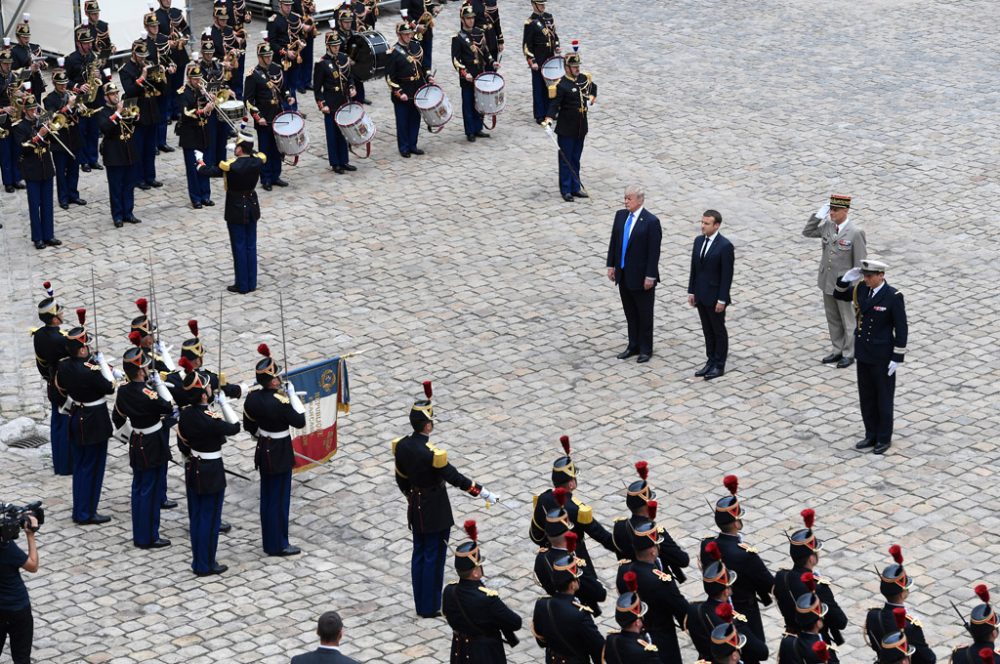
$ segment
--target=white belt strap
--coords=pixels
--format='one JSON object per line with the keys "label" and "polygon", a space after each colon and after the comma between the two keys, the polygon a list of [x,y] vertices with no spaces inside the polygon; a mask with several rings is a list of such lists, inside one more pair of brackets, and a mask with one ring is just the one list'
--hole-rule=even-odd
{"label": "white belt strap", "polygon": [[192,449],[191,451],[192,455],[200,459],[205,460],[210,460],[221,459],[222,455],[221,451],[211,452],[199,452]]}
{"label": "white belt strap", "polygon": [[162,422],[158,422],[152,426],[145,428],[133,428],[133,432],[142,434],[146,435],[151,434],[162,429]]}
{"label": "white belt strap", "polygon": [[84,407],[93,407],[101,405],[106,403],[106,399],[102,398],[91,402],[74,402]]}
{"label": "white belt strap", "polygon": [[273,439],[278,439],[286,437],[290,437],[290,432],[288,428],[282,431],[273,432],[260,429],[258,431],[258,435]]}

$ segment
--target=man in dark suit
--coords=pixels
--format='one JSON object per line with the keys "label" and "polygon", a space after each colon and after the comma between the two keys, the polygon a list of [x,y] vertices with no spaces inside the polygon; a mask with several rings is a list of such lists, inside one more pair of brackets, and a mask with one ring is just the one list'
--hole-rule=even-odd
{"label": "man in dark suit", "polygon": [[718,232],[723,218],[717,210],[704,211],[701,222],[701,235],[695,239],[692,254],[688,290],[688,304],[697,308],[699,314],[706,347],[707,363],[694,375],[709,380],[723,376],[728,350],[728,335],[725,324],[725,312],[730,300],[730,290],[734,269],[734,248],[731,242]]}
{"label": "man in dark suit", "polygon": [[644,209],[644,192],[640,187],[633,185],[626,188],[624,198],[625,209],[618,211],[615,217],[607,257],[607,277],[618,286],[628,328],[628,347],[616,356],[619,360],[638,354],[638,363],[648,362],[652,354],[653,338],[653,314],[656,284],[659,280],[658,265],[662,232],[658,218]]}
{"label": "man in dark suit", "polygon": [[320,639],[320,646],[312,652],[297,655],[292,658],[290,664],[360,664],[355,660],[342,654],[339,646],[343,636],[343,621],[336,611],[327,611],[321,615],[318,622],[317,633]]}

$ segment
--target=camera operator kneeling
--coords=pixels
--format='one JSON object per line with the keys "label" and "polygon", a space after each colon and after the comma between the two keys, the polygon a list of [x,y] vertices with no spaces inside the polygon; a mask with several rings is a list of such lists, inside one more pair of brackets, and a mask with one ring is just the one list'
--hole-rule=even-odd
{"label": "camera operator kneeling", "polygon": [[[10,639],[10,650],[13,664],[30,664],[33,633],[33,618],[28,593],[20,573],[21,569],[34,573],[40,568],[35,539],[35,534],[40,522],[33,513],[25,513],[15,520],[8,514],[2,515],[3,523],[0,535],[0,654],[2,654],[8,635]],[[18,528],[24,529],[28,547],[27,555],[15,542]]]}

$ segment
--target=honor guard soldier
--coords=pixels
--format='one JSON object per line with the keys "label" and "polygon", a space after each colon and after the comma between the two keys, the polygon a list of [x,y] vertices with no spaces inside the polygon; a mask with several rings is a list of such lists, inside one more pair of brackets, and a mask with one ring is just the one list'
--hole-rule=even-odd
{"label": "honor guard soldier", "polygon": [[316,63],[313,78],[315,84],[314,97],[319,110],[323,115],[326,135],[329,164],[335,173],[342,174],[347,171],[357,171],[356,167],[349,164],[349,154],[347,141],[334,121],[334,116],[339,108],[352,100],[356,93],[354,80],[351,74],[348,56],[340,51],[343,44],[341,36],[335,30],[325,34],[326,54]]}
{"label": "honor guard soldier", "polygon": [[84,172],[103,169],[98,160],[98,148],[100,133],[98,116],[105,103],[102,87],[105,82],[101,64],[94,49],[94,38],[88,19],[83,17],[84,23],[74,29],[76,49],[65,58],[65,70],[71,89],[83,102],[79,120],[80,142],[75,153],[80,169]]}
{"label": "honor guard soldier", "polygon": [[164,376],[177,368],[169,354],[170,347],[166,346],[156,339],[157,326],[148,315],[148,300],[144,298],[139,298],[134,302],[141,315],[132,319],[129,332],[136,331],[140,333],[140,341],[139,345],[150,358],[152,363],[152,369]]}
{"label": "honor guard soldier", "polygon": [[[913,580],[906,572],[903,566],[903,556],[899,545],[895,544],[890,547],[889,552],[895,562],[884,568],[880,575],[880,590],[887,602],[880,608],[872,608],[867,612],[865,624],[865,634],[867,643],[877,652],[878,646],[888,633],[895,629],[894,608],[906,608],[905,603],[913,584]],[[911,659],[914,664],[935,664],[936,656],[927,643],[920,620],[907,610],[905,632],[909,644],[915,648],[915,652]]]}
{"label": "honor guard soldier", "polygon": [[635,560],[623,561],[619,568],[616,584],[620,593],[629,590],[624,578],[630,571],[636,575],[638,591],[649,606],[649,611],[644,620],[645,627],[657,649],[660,661],[666,664],[673,664],[682,660],[676,631],[679,626],[683,630],[690,609],[687,601],[681,593],[676,582],[671,575],[658,568],[659,545],[662,539],[655,521],[648,520],[638,523],[633,529],[633,547],[635,551]]}
{"label": "honor guard soldier", "polygon": [[483,116],[475,107],[475,78],[486,71],[495,71],[498,66],[488,48],[484,32],[475,26],[476,16],[473,8],[467,4],[460,9],[461,30],[452,40],[452,62],[459,75],[459,80],[462,93],[464,129],[469,142],[473,142],[478,138],[487,138],[491,136],[483,131]]}
{"label": "honor guard soldier", "polygon": [[[168,93],[165,97],[167,105],[166,118],[170,121],[179,121],[181,108],[179,101],[179,94],[174,93],[185,85],[185,72],[190,61],[187,49],[187,45],[191,38],[191,30],[182,10],[172,7],[172,0],[159,0],[159,6],[155,11],[160,33],[167,39],[168,45],[167,54],[175,69],[173,73],[168,76]],[[161,138],[160,145],[166,145],[167,136],[164,132]]]}
{"label": "honor guard soldier", "polygon": [[266,191],[271,191],[273,186],[285,187],[289,184],[281,178],[282,156],[278,151],[272,126],[275,117],[281,112],[283,92],[280,81],[282,77],[281,68],[272,62],[273,51],[270,43],[264,42],[257,46],[258,65],[247,77],[244,85],[245,101],[254,121],[259,149],[266,157],[260,175],[261,184]]}
{"label": "honor guard soldier", "polygon": [[504,641],[514,647],[520,642],[515,633],[522,625],[522,619],[504,604],[497,592],[486,587],[483,581],[483,562],[485,558],[480,551],[477,526],[475,520],[468,520],[463,524],[469,540],[459,545],[455,552],[455,566],[460,581],[449,583],[443,590],[442,610],[453,632],[450,664],[465,664],[472,662],[487,664],[506,664]]}
{"label": "honor guard soldier", "polygon": [[256,290],[257,280],[257,225],[260,215],[256,186],[270,160],[263,152],[254,152],[253,137],[241,130],[236,137],[234,157],[210,166],[204,163],[203,155],[197,154],[199,172],[210,177],[224,177],[226,196],[224,217],[228,227],[232,248],[235,278],[235,283],[226,287],[229,292],[245,294]]}
{"label": "honor guard soldier", "polygon": [[56,299],[50,282],[46,281],[43,285],[46,291],[46,298],[38,303],[38,316],[44,326],[32,331],[36,367],[46,384],[46,391],[51,410],[50,419],[50,436],[53,470],[56,475],[73,475],[73,459],[69,439],[69,416],[61,411],[66,399],[56,387],[55,378],[60,361],[68,356],[66,337],[62,329],[64,308]]}
{"label": "honor guard soldier", "polygon": [[[575,555],[579,538],[577,534],[571,531],[573,526],[565,509],[569,494],[564,487],[554,489],[554,496],[559,509],[546,513],[545,531],[549,544],[540,548],[535,560],[534,573],[536,580],[549,596],[557,594],[557,590],[554,584],[553,573],[555,563],[567,555]],[[582,574],[579,578],[580,586],[576,595],[580,602],[589,608],[596,618],[601,614],[600,603],[606,599],[608,593],[595,574]],[[578,558],[577,566],[582,569],[587,565],[586,561]]]}
{"label": "honor guard soldier", "polygon": [[113,432],[106,399],[115,389],[114,381],[100,353],[92,357],[90,346],[93,339],[85,328],[86,310],[80,307],[77,311],[79,325],[67,333],[67,345],[68,357],[60,361],[55,378],[56,386],[67,399],[65,406],[70,411],[69,437],[74,461],[73,476],[73,503],[72,518],[75,523],[83,525],[108,523],[111,519],[97,512],[104,477],[108,441]]}
{"label": "honor guard soldier", "polygon": [[838,300],[835,296],[837,280],[867,257],[865,230],[852,223],[848,216],[852,197],[834,193],[828,203],[823,205],[808,220],[802,233],[804,237],[821,238],[823,246],[818,275],[818,285],[823,294],[824,305],[833,351],[822,359],[823,364],[836,363],[838,368],[845,368],[853,364],[855,349],[854,337],[855,317],[849,303]]}
{"label": "honor guard soldier", "polygon": [[13,127],[11,134],[19,150],[19,170],[27,184],[27,195],[31,232],[31,239],[36,249],[43,249],[47,246],[57,246],[63,244],[54,236],[53,183],[55,168],[52,153],[52,147],[54,142],[50,123],[40,123],[39,106],[34,95],[29,93],[23,96],[23,116],[20,122]]}
{"label": "honor guard soldier", "polygon": [[783,636],[779,649],[778,660],[779,664],[802,664],[814,662],[839,662],[835,649],[825,642],[821,633],[824,629],[823,624],[828,608],[815,593],[815,580],[811,580],[806,584],[807,592],[797,597],[795,603],[797,633]]}
{"label": "honor guard soldier", "polygon": [[434,0],[400,0],[400,13],[415,25],[415,34],[414,39],[420,43],[422,51],[422,64],[424,69],[430,71],[432,67],[433,29],[435,18],[440,10],[440,4]]}
{"label": "honor guard soldier", "polygon": [[85,206],[87,201],[80,197],[78,188],[80,168],[76,155],[80,153],[82,143],[79,126],[80,118],[77,108],[78,100],[77,95],[68,91],[69,80],[64,70],[55,70],[52,76],[54,89],[44,98],[42,105],[51,117],[62,116],[66,118],[66,126],[55,133],[59,140],[54,142],[52,148],[55,171],[57,197],[61,208],[67,210],[70,204]]}
{"label": "honor guard soldier", "polygon": [[[588,108],[596,102],[597,88],[590,74],[580,74],[581,58],[575,51],[565,57],[565,74],[556,85],[549,88],[550,101],[544,122],[547,132],[551,133],[554,120],[559,152],[559,187],[564,200],[570,203],[575,197],[582,198],[589,197],[582,184],[580,177],[580,161],[588,128]],[[575,40],[572,47],[576,50],[578,46]]]}
{"label": "honor guard soldier", "polygon": [[166,74],[155,62],[146,60],[149,54],[146,39],[139,39],[132,43],[132,56],[118,71],[124,98],[135,99],[139,110],[137,120],[133,126],[133,142],[135,153],[133,177],[137,187],[145,191],[155,187],[162,187],[162,183],[156,180],[156,170],[155,161],[157,146],[157,133],[161,115],[159,99],[166,87]]}
{"label": "honor guard soldier", "polygon": [[627,589],[616,602],[615,618],[622,631],[612,631],[607,636],[601,662],[609,664],[658,664],[660,660],[657,646],[649,642],[644,632],[644,624],[643,619],[648,610],[648,605],[640,599],[638,592],[638,581],[635,572],[628,572],[622,578]]}
{"label": "honor guard soldier", "polygon": [[41,73],[48,66],[39,45],[31,42],[30,14],[26,13],[22,15],[23,22],[16,25],[15,30],[16,43],[11,47],[12,63],[13,70],[20,74],[22,80],[27,79],[31,84],[31,91],[37,98],[41,98],[46,88]]}
{"label": "honor guard soldier", "polygon": [[454,521],[446,485],[450,484],[474,497],[481,497],[489,503],[499,502],[499,497],[465,476],[449,463],[447,452],[433,444],[429,438],[434,428],[431,381],[425,381],[423,385],[426,399],[414,403],[408,416],[413,431],[410,435],[394,439],[391,444],[395,463],[395,479],[398,487],[408,501],[407,518],[413,537],[413,551],[411,559],[411,572],[416,613],[423,618],[440,616],[444,568],[446,560],[447,544]]}
{"label": "honor guard soldier", "polygon": [[713,629],[710,636],[711,644],[711,661],[699,660],[696,664],[742,664],[741,654],[746,642],[746,635],[739,631],[732,622],[723,620],[720,624]]}
{"label": "honor guard soldier", "polygon": [[[906,618],[905,609],[897,608],[892,612],[897,625],[897,631],[887,634],[878,647],[877,664],[911,664],[912,656],[915,652],[915,648],[908,643],[905,632]],[[989,650],[991,657],[987,660],[987,664],[993,664],[993,650]]]}
{"label": "honor guard soldier", "polygon": [[205,90],[201,69],[196,63],[188,68],[187,83],[179,94],[179,104],[182,116],[175,127],[183,153],[189,198],[194,209],[201,209],[205,206],[214,206],[211,196],[210,178],[199,173],[195,152],[199,151],[203,153],[209,149],[209,136],[208,125],[215,113],[215,100]]}
{"label": "honor guard soldier", "polygon": [[147,46],[148,60],[156,68],[156,77],[162,79],[161,94],[157,97],[158,107],[158,117],[154,132],[155,154],[173,152],[173,148],[167,145],[167,126],[172,116],[177,87],[173,82],[178,67],[172,62],[170,41],[164,32],[169,32],[168,26],[161,32],[159,20],[155,12],[150,11],[144,15],[143,24],[147,35],[142,39]]}
{"label": "honor guard soldier", "polygon": [[421,118],[420,114],[414,103],[414,97],[418,89],[427,84],[434,84],[434,78],[429,68],[423,64],[418,55],[414,55],[411,44],[414,32],[412,25],[404,21],[396,26],[397,40],[388,57],[386,80],[388,84],[396,122],[397,144],[401,156],[408,159],[412,154],[423,155],[424,151],[417,148]]}
{"label": "honor guard soldier", "polygon": [[23,189],[27,186],[22,181],[18,166],[21,149],[13,136],[11,114],[16,100],[21,91],[18,76],[12,72],[12,56],[9,46],[0,46],[0,109],[4,109],[0,116],[0,173],[6,193],[13,193],[18,189]]}
{"label": "honor guard soldier", "polygon": [[[715,521],[721,532],[717,537],[702,540],[700,555],[703,567],[714,561],[706,553],[706,545],[712,541],[716,542],[727,569],[738,576],[732,586],[732,602],[734,609],[746,616],[748,630],[761,641],[766,641],[758,601],[765,606],[771,604],[774,579],[760,558],[756,549],[742,541],[743,518],[746,514],[737,496],[739,482],[735,475],[727,475],[722,482],[731,495],[718,500],[715,506]],[[754,664],[756,660],[745,658],[748,664]]]}
{"label": "honor guard soldier", "polygon": [[819,575],[815,570],[823,544],[815,535],[812,529],[816,513],[811,509],[804,509],[801,513],[805,527],[794,532],[789,538],[789,550],[794,566],[789,570],[781,570],[774,576],[774,596],[785,622],[785,631],[790,634],[798,634],[796,599],[807,592],[807,582],[816,586],[815,592],[828,609],[823,618],[822,636],[825,641],[843,645],[844,639],[841,633],[847,627],[848,621],[846,615],[836,602],[829,580]]}
{"label": "honor guard soldier", "polygon": [[465,0],[464,5],[471,6],[475,15],[475,26],[484,32],[488,49],[494,60],[498,59],[499,55],[504,49],[504,39],[500,23],[499,10],[496,0]]}
{"label": "honor guard soldier", "polygon": [[134,134],[137,129],[138,107],[126,108],[121,100],[121,89],[115,82],[104,84],[105,105],[98,116],[99,127],[103,138],[100,148],[104,161],[109,193],[109,200],[114,226],[119,229],[126,223],[138,223],[142,222],[134,214],[134,197],[135,181],[132,173],[137,167],[138,159],[134,144]]}
{"label": "honor guard soldier", "polygon": [[131,499],[133,543],[137,548],[148,549],[162,548],[170,545],[170,540],[160,537],[159,532],[162,496],[165,490],[164,481],[169,457],[169,428],[173,421],[174,403],[164,397],[170,394],[163,388],[164,396],[158,394],[157,388],[149,382],[152,363],[138,346],[124,352],[123,367],[129,382],[118,389],[112,419],[114,426],[119,430],[128,422],[132,428],[128,440],[130,465],[133,471]]}
{"label": "honor guard soldier", "polygon": [[[886,263],[871,259],[863,259],[860,268],[853,268],[837,281],[835,295],[838,300],[852,303],[857,322],[854,332],[860,407],[865,429],[865,437],[855,445],[856,449],[872,448],[875,455],[882,455],[890,448],[894,421],[893,407],[897,366],[904,361],[908,335],[908,327],[903,294],[885,281]],[[861,278],[863,283],[851,284]]]}
{"label": "honor guard soldier", "polygon": [[[566,494],[565,510],[573,532],[578,536],[577,557],[584,561],[581,573],[592,578],[583,585],[593,582],[600,586],[585,540],[588,535],[606,549],[615,552],[612,537],[594,517],[590,506],[584,504],[572,495],[577,487],[577,469],[570,455],[570,444],[569,437],[564,435],[559,438],[564,454],[553,463],[551,477],[553,488],[547,490],[535,498],[533,513],[529,530],[529,536],[532,542],[539,546],[546,542],[546,521],[548,513],[562,509],[556,497],[555,489],[562,488]],[[605,591],[597,601],[603,601],[606,596]]]}
{"label": "honor guard soldier", "polygon": [[546,4],[545,0],[532,0],[531,4],[533,12],[525,22],[522,42],[523,52],[531,71],[534,119],[537,124],[542,124],[547,115],[549,104],[549,94],[548,87],[541,71],[543,65],[548,59],[560,55],[561,49],[552,14],[545,11]]}
{"label": "honor guard soldier", "polygon": [[[953,652],[951,661],[956,664],[991,664],[1000,663],[1000,653],[997,652],[995,643],[998,637],[998,618],[990,603],[990,594],[986,584],[979,584],[974,588],[976,595],[984,602],[971,611],[970,622],[965,622],[965,627],[973,639],[973,643],[968,646],[956,648]],[[904,620],[906,620],[905,610],[902,610]],[[917,662],[916,658],[911,657],[910,661]],[[897,608],[893,612],[901,610]],[[898,627],[902,631],[904,627]]]}
{"label": "honor guard soldier", "polygon": [[591,610],[576,599],[575,594],[579,588],[579,577],[578,560],[572,553],[555,562],[553,573],[553,582],[557,591],[555,595],[538,599],[535,604],[531,629],[538,645],[545,650],[545,664],[600,664],[605,642],[596,625]]}
{"label": "honor guard soldier", "polygon": [[292,11],[293,0],[279,0],[279,11],[268,18],[267,31],[268,41],[279,59],[281,68],[284,70],[282,91],[284,95],[286,109],[294,110],[297,106],[295,95],[297,91],[299,72],[302,65],[301,50],[305,44],[299,40],[294,29],[301,24],[301,16]]}
{"label": "honor guard soldier", "polygon": [[[631,513],[629,518],[620,517],[615,519],[612,531],[612,541],[620,559],[634,559],[635,553],[632,547],[632,532],[635,525],[642,521],[655,520],[657,504],[655,500],[656,493],[648,483],[648,461],[637,461],[635,467],[640,479],[629,484],[626,489],[626,504]],[[661,536],[659,567],[662,570],[668,569],[680,584],[687,579],[682,569],[690,564],[690,556],[680,548],[662,526],[659,531]]]}
{"label": "honor guard soldier", "polygon": [[257,439],[254,464],[261,474],[260,508],[263,548],[268,556],[290,556],[300,553],[300,549],[289,544],[288,533],[292,469],[295,461],[290,428],[304,429],[306,422],[303,406],[290,382],[286,382],[284,391],[281,383],[282,369],[270,356],[270,349],[262,343],[257,350],[264,357],[257,364],[255,370],[260,389],[249,392],[244,405],[244,429]]}
{"label": "honor guard soldier", "polygon": [[209,379],[205,374],[193,368],[184,358],[180,364],[185,370],[184,389],[187,394],[185,401],[192,404],[181,409],[178,430],[179,445],[190,454],[184,466],[188,498],[192,552],[192,569],[197,576],[217,575],[226,571],[228,567],[217,562],[216,557],[226,483],[221,447],[226,441],[226,437],[236,435],[240,430],[239,422],[229,423],[220,415],[209,410],[208,405],[213,396]]}

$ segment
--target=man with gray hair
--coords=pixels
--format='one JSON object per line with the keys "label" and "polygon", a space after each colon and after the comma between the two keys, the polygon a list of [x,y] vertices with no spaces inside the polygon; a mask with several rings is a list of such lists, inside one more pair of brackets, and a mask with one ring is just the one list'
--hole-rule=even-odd
{"label": "man with gray hair", "polygon": [[317,633],[320,639],[320,646],[312,652],[297,655],[291,658],[291,664],[359,664],[357,661],[342,654],[339,647],[343,634],[343,621],[336,611],[327,611],[321,615],[318,621]]}
{"label": "man with gray hair", "polygon": [[657,217],[644,208],[644,193],[641,187],[632,184],[625,189],[624,200],[625,208],[616,212],[609,244],[606,265],[608,278],[618,286],[628,330],[628,344],[625,350],[617,355],[618,360],[638,355],[638,363],[648,362],[652,354],[653,338],[653,315],[656,285],[659,281],[658,265],[662,233],[660,223]]}

